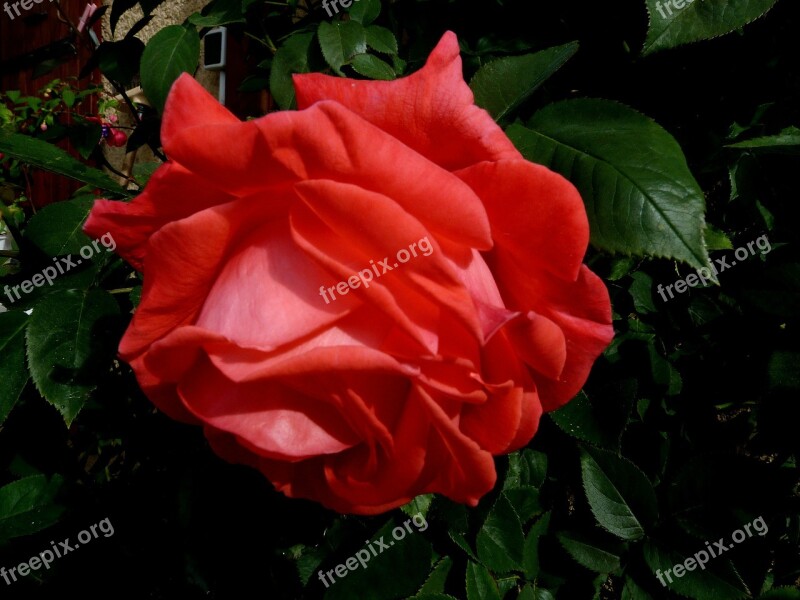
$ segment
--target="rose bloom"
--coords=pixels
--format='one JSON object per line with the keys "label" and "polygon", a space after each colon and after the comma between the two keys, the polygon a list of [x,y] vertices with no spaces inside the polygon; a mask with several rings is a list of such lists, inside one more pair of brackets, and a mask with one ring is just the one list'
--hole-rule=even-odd
{"label": "rose bloom", "polygon": [[[213,449],[224,459],[258,468],[286,496],[311,499],[342,513],[376,514],[397,507],[424,493],[437,493],[473,506],[497,482],[493,457],[526,446],[536,431],[542,413],[560,408],[582,388],[593,362],[613,338],[609,297],[603,282],[581,263],[590,238],[586,213],[577,189],[561,176],[524,159],[488,114],[476,106],[464,80],[456,35],[447,32],[419,73],[391,82],[361,81],[315,74],[294,76],[299,110],[279,112],[241,123],[185,73],[174,84],[164,111],[161,138],[169,161],[158,169],[143,192],[131,202],[98,200],[84,228],[92,237],[112,233],[119,253],[144,275],[142,300],[119,347],[120,357],[130,363],[145,394],[169,417],[202,426]],[[416,243],[426,250],[395,268],[398,252]]]}

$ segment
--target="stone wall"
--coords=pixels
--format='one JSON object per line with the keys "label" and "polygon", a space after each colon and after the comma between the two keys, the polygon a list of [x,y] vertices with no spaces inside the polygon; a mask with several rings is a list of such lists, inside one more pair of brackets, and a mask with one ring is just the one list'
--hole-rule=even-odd
{"label": "stone wall", "polygon": [[[210,0],[166,0],[153,12],[154,18],[146,27],[135,35],[145,43],[158,31],[168,25],[180,24],[190,15],[201,10]],[[111,32],[109,20],[110,9],[103,18],[102,27],[102,39],[108,41],[122,39],[131,26],[144,16],[139,4],[124,13],[118,22],[113,37]],[[124,149],[106,147],[106,155],[111,163],[118,169],[127,173],[133,161],[139,162],[155,160],[151,151],[145,146],[138,150],[135,157],[131,154],[126,156]],[[219,89],[219,73],[205,70],[201,66],[195,74],[196,79],[213,95],[217,96]],[[132,120],[126,108],[121,106],[119,110],[120,124],[127,126],[131,124]],[[106,81],[105,86],[109,95],[116,97],[117,93]],[[111,4],[111,0],[105,0],[105,4]],[[202,44],[200,64],[202,64]]]}

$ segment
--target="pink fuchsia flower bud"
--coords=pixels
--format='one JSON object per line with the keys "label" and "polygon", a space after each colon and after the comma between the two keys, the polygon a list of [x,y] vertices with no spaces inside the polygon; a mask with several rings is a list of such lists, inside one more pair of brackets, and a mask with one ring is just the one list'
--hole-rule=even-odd
{"label": "pink fuchsia flower bud", "polygon": [[115,147],[122,147],[126,145],[127,141],[127,136],[124,132],[111,128],[111,134],[107,140],[108,144]]}

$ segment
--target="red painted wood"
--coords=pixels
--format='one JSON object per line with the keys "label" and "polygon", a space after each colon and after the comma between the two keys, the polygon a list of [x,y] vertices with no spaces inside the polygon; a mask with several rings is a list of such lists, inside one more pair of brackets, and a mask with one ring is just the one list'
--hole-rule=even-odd
{"label": "red painted wood", "polygon": [[[22,5],[18,5],[21,16],[17,17],[13,8],[9,7],[16,18],[11,19],[3,9],[5,0],[0,0],[0,63],[4,68],[0,76],[0,87],[3,91],[19,90],[26,95],[36,95],[40,89],[50,81],[57,78],[63,79],[77,76],[91,54],[91,47],[84,34],[76,41],[74,37],[72,41],[75,51],[66,62],[47,74],[33,78],[33,67],[25,66],[19,59],[26,54],[73,35],[72,28],[61,19],[55,2],[44,0],[40,4],[32,3],[30,10],[25,11]],[[37,208],[53,202],[65,199],[82,184],[66,178],[37,170],[32,176],[31,199]],[[62,0],[61,11],[76,27],[87,3],[76,0]],[[94,114],[97,103],[92,99],[77,107],[81,114]],[[98,72],[79,82],[79,87],[84,88],[100,81]],[[58,144],[77,156],[68,141]],[[94,28],[99,32],[97,24]]]}

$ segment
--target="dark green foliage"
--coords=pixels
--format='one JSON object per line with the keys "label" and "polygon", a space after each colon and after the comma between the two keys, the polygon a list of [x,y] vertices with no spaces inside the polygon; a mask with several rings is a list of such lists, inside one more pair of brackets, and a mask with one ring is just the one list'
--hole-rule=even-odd
{"label": "dark green foliage", "polygon": [[[93,63],[120,81],[139,76],[159,111],[177,74],[194,70],[203,29],[223,23],[260,41],[251,45],[253,72],[244,89],[269,89],[279,108],[293,108],[292,73],[311,72],[389,80],[417,70],[446,29],[459,34],[465,74],[479,102],[497,119],[525,156],[559,171],[579,188],[589,210],[593,244],[585,261],[605,280],[611,293],[616,337],[576,400],[544,418],[530,447],[497,459],[498,485],[474,510],[431,495],[381,517],[340,516],[309,502],[286,499],[255,470],[226,464],[211,452],[200,431],[169,420],[144,398],[129,368],[114,360],[114,349],[141,294],[141,277],[106,253],[13,304],[0,317],[0,564],[10,568],[108,516],[116,532],[12,585],[0,581],[1,598],[198,598],[488,600],[800,599],[800,504],[798,482],[800,261],[797,186],[800,152],[800,69],[796,52],[800,7],[788,0],[696,0],[663,20],[654,0],[531,2],[527,0],[361,0],[329,17],[319,3],[214,0],[182,24],[172,24],[144,46],[122,32],[99,48]],[[0,258],[0,285],[17,285],[61,257],[74,256],[88,241],[78,230],[98,187],[119,198],[135,194],[41,139],[0,132],[0,151],[10,169],[25,163],[91,184],[71,200],[23,218],[15,206],[0,213],[20,253]],[[369,564],[326,587],[320,577],[417,514],[426,521]],[[729,547],[701,569],[674,570],[719,541]],[[696,276],[696,269],[731,262],[704,286],[674,286]],[[158,115],[150,114],[133,141],[157,145]],[[139,3],[146,15],[161,3],[113,0],[111,23]],[[74,134],[79,149],[97,138],[97,126],[84,124]],[[155,169],[152,162],[133,173],[142,186]]]}

